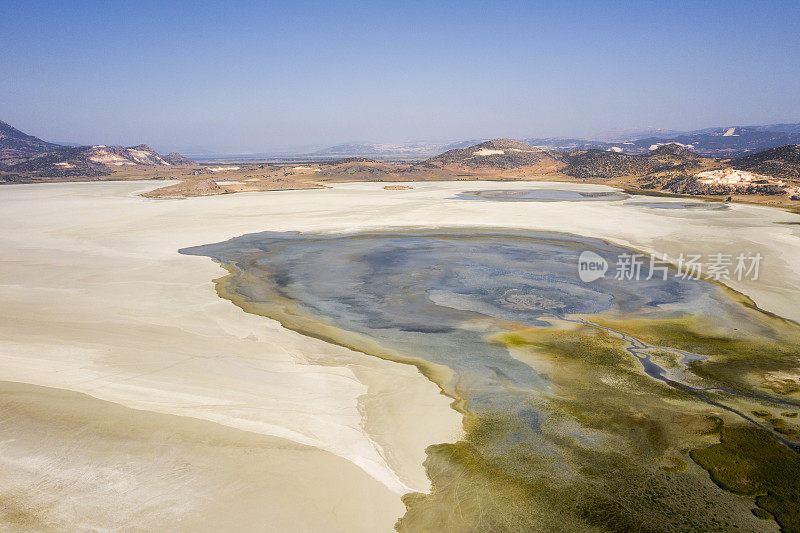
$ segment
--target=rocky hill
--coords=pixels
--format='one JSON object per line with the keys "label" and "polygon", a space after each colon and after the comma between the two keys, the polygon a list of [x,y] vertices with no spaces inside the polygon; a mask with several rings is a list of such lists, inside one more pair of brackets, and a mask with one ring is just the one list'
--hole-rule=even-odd
{"label": "rocky hill", "polygon": [[[737,171],[715,159],[701,156],[676,143],[671,143],[657,148],[645,154],[635,155],[596,150],[574,152],[566,157],[567,165],[562,172],[575,178],[596,181],[610,181],[642,189],[648,189],[695,195],[765,195],[770,196],[792,194],[793,185],[782,184],[776,179],[775,172],[765,172],[777,164],[776,158],[764,151],[762,157],[748,156],[751,168],[760,168],[763,173]],[[778,152],[782,155],[781,162],[791,160],[794,151],[787,149],[777,149],[768,152]],[[779,168],[784,169],[792,167],[789,163]]]}
{"label": "rocky hill", "polygon": [[727,160],[704,157],[676,145],[666,145],[652,151],[644,157],[656,163],[655,167],[644,176],[636,176],[631,182],[635,187],[643,189],[653,189],[681,194],[713,196],[756,196],[797,200],[800,183],[798,179],[798,150],[792,147],[783,147],[758,153],[740,159],[738,166]]}
{"label": "rocky hill", "polygon": [[[134,166],[170,166],[175,165],[146,145],[139,145],[131,147],[99,146],[86,147],[63,147],[34,156],[21,162],[6,166],[3,170],[32,177],[61,177],[80,176],[93,177],[107,175],[112,171]],[[178,161],[182,164],[192,164],[191,160],[184,158],[177,153],[168,157],[173,161]]]}
{"label": "rocky hill", "polygon": [[626,176],[647,176],[664,172],[690,174],[699,170],[706,163],[714,161],[701,156],[678,144],[672,143],[657,148],[645,154],[635,155],[602,150],[590,150],[573,152],[565,157],[567,164],[563,171],[565,174],[578,178],[612,178]]}
{"label": "rocky hill", "polygon": [[172,165],[183,166],[194,165],[195,161],[184,156],[177,152],[172,152],[163,157],[163,160]]}
{"label": "rocky hill", "polygon": [[505,170],[536,165],[545,162],[555,163],[559,160],[553,153],[521,142],[509,139],[495,139],[465,148],[452,149],[425,161],[424,165],[441,167],[452,166],[464,167],[472,169],[487,168]]}
{"label": "rocky hill", "polygon": [[183,166],[195,163],[175,152],[163,157],[145,144],[128,147],[97,145],[98,146],[64,146],[46,142],[26,134],[0,121],[0,180],[8,182],[40,181],[47,178],[96,177],[110,174],[114,170],[138,166]]}
{"label": "rocky hill", "polygon": [[734,168],[785,179],[800,179],[800,145],[794,144],[779,147],[731,160],[730,164]]}
{"label": "rocky hill", "polygon": [[570,153],[565,158],[567,166],[561,171],[570,176],[581,179],[599,178],[603,179],[627,176],[646,175],[656,170],[659,165],[658,161],[645,156],[635,155],[593,149]]}
{"label": "rocky hill", "polygon": [[371,181],[381,180],[385,179],[396,170],[393,166],[370,159],[361,157],[352,157],[330,162],[320,165],[318,175],[323,178],[340,178],[356,180]]}
{"label": "rocky hill", "polygon": [[63,148],[59,145],[44,141],[34,136],[26,134],[4,122],[0,121],[0,161],[16,162],[50,150]]}
{"label": "rocky hill", "polygon": [[19,181],[25,181],[25,178],[44,178],[48,177],[59,178],[83,176],[88,177],[95,177],[108,174],[109,170],[107,166],[101,162],[93,161],[88,157],[87,150],[83,147],[59,147],[58,149],[38,154],[24,160],[0,168],[5,172],[16,174],[20,178]]}
{"label": "rocky hill", "polygon": [[197,179],[184,181],[180,183],[151,191],[142,194],[142,196],[156,198],[183,198],[193,196],[208,196],[221,194],[225,192],[212,178],[199,178]]}

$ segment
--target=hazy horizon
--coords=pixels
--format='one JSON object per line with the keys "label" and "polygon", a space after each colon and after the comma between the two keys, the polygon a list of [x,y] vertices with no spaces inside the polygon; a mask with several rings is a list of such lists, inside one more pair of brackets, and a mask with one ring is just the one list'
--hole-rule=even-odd
{"label": "hazy horizon", "polygon": [[588,2],[541,6],[511,2],[492,5],[474,2],[443,5],[381,3],[340,5],[274,3],[269,6],[206,7],[141,3],[135,12],[122,12],[100,3],[64,4],[34,1],[8,8],[0,25],[4,77],[0,81],[0,120],[49,141],[130,145],[142,143],[186,152],[257,153],[292,151],[353,142],[451,141],[499,137],[596,137],[602,132],[652,127],[673,130],[689,130],[717,126],[800,122],[800,40],[797,33],[800,7],[796,2],[773,2],[768,6],[739,2],[676,5],[673,17],[665,17],[659,4],[611,7]]}

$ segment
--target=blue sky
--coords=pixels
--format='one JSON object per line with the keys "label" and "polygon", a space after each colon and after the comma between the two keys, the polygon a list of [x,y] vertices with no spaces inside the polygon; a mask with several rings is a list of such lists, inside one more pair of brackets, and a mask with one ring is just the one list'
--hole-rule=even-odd
{"label": "blue sky", "polygon": [[0,119],[47,140],[128,145],[146,142],[158,147],[223,152],[264,152],[354,141],[452,140],[495,137],[588,136],[602,131],[652,126],[674,129],[800,121],[800,2],[447,2],[271,2],[197,6],[188,2],[0,2]]}

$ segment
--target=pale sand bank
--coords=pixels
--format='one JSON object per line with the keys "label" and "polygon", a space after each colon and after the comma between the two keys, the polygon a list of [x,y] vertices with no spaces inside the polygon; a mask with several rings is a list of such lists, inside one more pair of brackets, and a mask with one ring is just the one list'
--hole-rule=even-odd
{"label": "pale sand bank", "polygon": [[[309,446],[307,453],[335,459],[344,471],[360,466],[374,490],[360,500],[361,509],[389,529],[403,510],[397,497],[389,520],[383,513],[381,493],[428,489],[422,466],[425,445],[456,439],[460,420],[443,396],[411,367],[387,362],[295,334],[264,318],[249,315],[216,296],[211,280],[224,272],[207,258],[178,255],[178,248],[215,242],[256,231],[344,232],[406,227],[495,227],[562,231],[580,234],[663,254],[759,251],[765,255],[760,281],[731,283],[766,309],[800,321],[800,279],[794,270],[800,256],[797,226],[774,224],[778,221],[797,221],[800,217],[772,209],[737,205],[725,210],[669,210],[622,206],[624,202],[477,202],[454,199],[464,190],[524,188],[560,188],[585,191],[609,190],[605,187],[544,183],[416,183],[413,190],[384,191],[385,183],[338,184],[327,190],[264,192],[173,200],[150,200],[136,196],[144,183],[117,182],[5,186],[0,197],[2,267],[0,280],[0,379],[71,390],[136,409],[200,419]],[[352,525],[332,506],[324,512],[332,527]],[[296,484],[320,485],[322,477],[298,470]],[[283,486],[276,482],[262,490],[280,492]],[[341,487],[341,495],[360,495]],[[146,457],[145,445],[135,455]]]}
{"label": "pale sand bank", "polygon": [[[193,417],[318,448],[345,459],[371,476],[375,500],[340,487],[342,497],[355,497],[362,512],[382,518],[382,529],[390,530],[403,509],[398,496],[412,490],[426,491],[430,487],[422,466],[427,445],[457,439],[462,421],[439,390],[412,367],[388,362],[296,334],[263,317],[249,315],[216,295],[212,280],[225,272],[208,259],[179,255],[177,249],[269,228],[274,219],[260,198],[243,194],[241,208],[201,202],[150,200],[133,195],[143,184],[107,183],[99,187],[65,186],[6,187],[0,200],[0,219],[7,230],[0,238],[0,322],[0,379],[76,391],[138,409]],[[299,470],[297,483],[328,483],[324,475]],[[332,506],[321,512],[334,526],[354,526],[353,522],[337,522],[337,508]],[[378,498],[386,489],[394,493],[395,505],[387,514]],[[279,482],[269,490],[282,492]]]}
{"label": "pale sand bank", "polygon": [[[404,509],[394,493],[374,482],[364,471],[335,455],[278,438],[242,431],[198,419],[134,410],[74,392],[0,381],[0,466],[3,482],[0,492],[0,530],[59,531],[369,531],[386,529]],[[366,500],[373,506],[367,510],[363,507]]]}

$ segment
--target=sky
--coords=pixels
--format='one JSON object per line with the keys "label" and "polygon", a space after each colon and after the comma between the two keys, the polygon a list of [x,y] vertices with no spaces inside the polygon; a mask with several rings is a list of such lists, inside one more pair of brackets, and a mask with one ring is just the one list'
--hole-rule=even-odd
{"label": "sky", "polygon": [[684,130],[715,126],[800,122],[800,5],[799,1],[653,2],[412,2],[261,2],[257,3],[131,2],[0,2],[0,120],[49,141],[91,144],[140,144],[188,152],[240,153],[289,151],[349,142],[401,142],[415,140],[462,140],[498,137],[595,136],[603,132],[649,127]]}

